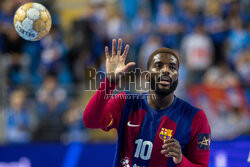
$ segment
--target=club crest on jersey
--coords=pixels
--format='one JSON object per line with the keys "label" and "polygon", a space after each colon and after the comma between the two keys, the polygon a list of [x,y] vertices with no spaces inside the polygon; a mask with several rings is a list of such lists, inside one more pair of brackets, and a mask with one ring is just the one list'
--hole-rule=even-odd
{"label": "club crest on jersey", "polygon": [[161,130],[159,134],[159,136],[162,140],[166,140],[171,139],[172,135],[172,131],[174,130],[163,128],[161,128]]}

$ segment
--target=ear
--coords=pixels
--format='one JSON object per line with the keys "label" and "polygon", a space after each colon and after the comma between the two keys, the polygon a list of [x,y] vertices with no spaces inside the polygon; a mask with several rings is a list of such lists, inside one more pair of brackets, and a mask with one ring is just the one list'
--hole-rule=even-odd
{"label": "ear", "polygon": [[177,71],[177,75],[175,79],[173,80],[175,81],[179,79],[179,71]]}

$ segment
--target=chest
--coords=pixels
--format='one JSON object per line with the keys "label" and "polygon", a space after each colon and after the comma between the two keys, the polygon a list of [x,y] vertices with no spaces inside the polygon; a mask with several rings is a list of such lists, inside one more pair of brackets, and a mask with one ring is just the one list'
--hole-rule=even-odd
{"label": "chest", "polygon": [[182,147],[182,149],[184,149],[186,144],[189,142],[190,136],[191,126],[188,121],[186,121],[180,114],[180,116],[173,119],[171,115],[162,115],[149,112],[143,109],[142,109],[138,111],[132,111],[127,120],[124,124],[125,138],[132,143],[137,144],[143,143],[145,141],[151,145],[157,150],[160,151],[164,140],[171,139],[169,138],[174,138],[178,140]]}

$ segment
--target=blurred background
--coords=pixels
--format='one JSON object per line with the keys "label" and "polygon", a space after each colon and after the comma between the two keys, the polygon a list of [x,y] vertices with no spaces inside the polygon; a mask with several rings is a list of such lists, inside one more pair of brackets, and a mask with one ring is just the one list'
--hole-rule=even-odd
{"label": "blurred background", "polygon": [[13,25],[13,16],[18,7],[29,0],[0,0],[0,166],[7,167],[17,165],[24,167],[56,166],[71,167],[82,166],[91,167],[103,166],[111,167],[115,150],[116,132],[112,130],[108,133],[98,130],[90,130],[85,128],[82,121],[82,116],[84,109],[94,92],[86,92],[84,87],[87,67],[105,71],[105,64],[104,47],[111,44],[111,39],[122,37],[130,46],[128,61],[136,61],[136,67],[146,70],[146,61],[152,51],[163,46],[174,49],[179,55],[181,60],[179,85],[176,91],[176,95],[203,109],[207,116],[211,127],[212,137],[210,167],[245,166],[250,166],[250,119],[249,115],[250,89],[250,0],[119,0],[40,0],[34,1],[44,4],[51,13],[53,25],[49,35],[37,42],[30,42],[22,40],[17,34]]}

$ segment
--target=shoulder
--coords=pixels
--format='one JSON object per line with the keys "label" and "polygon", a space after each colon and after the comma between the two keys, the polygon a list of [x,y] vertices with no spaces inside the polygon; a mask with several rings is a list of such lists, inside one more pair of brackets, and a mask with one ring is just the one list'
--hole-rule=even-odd
{"label": "shoulder", "polygon": [[195,107],[189,103],[179,98],[177,98],[176,106],[180,113],[182,115],[186,118],[189,118],[193,122],[200,123],[204,122],[208,123],[208,121],[205,113],[202,109]]}
{"label": "shoulder", "polygon": [[202,110],[200,109],[196,107],[195,107],[189,103],[177,97],[175,98],[177,98],[176,105],[177,109],[181,112],[183,112],[190,115],[190,114],[195,115],[200,111]]}
{"label": "shoulder", "polygon": [[191,121],[192,127],[193,128],[198,129],[196,128],[207,129],[205,130],[210,131],[210,126],[206,115],[204,111],[201,109],[193,106],[189,103],[185,101],[178,98],[179,104],[180,107],[185,116],[185,117],[189,117]]}
{"label": "shoulder", "polygon": [[205,112],[201,109],[193,106],[187,102],[178,98],[178,102],[181,112],[183,112],[184,117],[190,121],[191,129],[193,132],[197,131],[205,133],[210,133],[210,126],[207,118]]}

